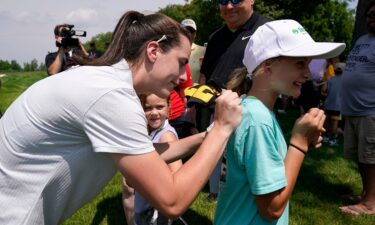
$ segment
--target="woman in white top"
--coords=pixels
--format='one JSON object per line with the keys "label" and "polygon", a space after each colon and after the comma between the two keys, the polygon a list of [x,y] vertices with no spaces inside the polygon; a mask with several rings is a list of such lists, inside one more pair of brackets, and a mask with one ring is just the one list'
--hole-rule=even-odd
{"label": "woman in white top", "polygon": [[[175,142],[153,145],[148,135],[146,119],[137,94],[151,92],[161,97],[167,97],[172,89],[178,84],[179,77],[183,75],[189,58],[191,41],[188,32],[175,21],[164,15],[158,14],[144,15],[134,11],[129,11],[122,16],[115,29],[110,45],[102,57],[85,62],[86,66],[82,66],[60,73],[37,82],[31,86],[9,106],[0,121],[0,212],[0,224],[58,224],[71,216],[82,206],[96,196],[113,176],[119,170],[130,184],[160,212],[170,218],[176,218],[186,210],[199,193],[222,154],[227,140],[240,121],[242,111],[238,94],[225,90],[216,101],[215,125],[208,134],[202,133]],[[172,173],[165,162],[174,161],[195,151],[195,153],[177,172]]]}

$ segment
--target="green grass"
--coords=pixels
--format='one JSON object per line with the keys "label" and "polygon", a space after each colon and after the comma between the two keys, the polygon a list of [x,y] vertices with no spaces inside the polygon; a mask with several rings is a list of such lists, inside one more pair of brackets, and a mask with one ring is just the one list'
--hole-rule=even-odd
{"label": "green grass", "polygon": [[0,111],[4,113],[5,110],[11,103],[17,97],[28,87],[35,82],[47,76],[47,75],[45,71],[40,71],[36,72],[16,72],[6,73],[6,76],[1,80],[0,95]]}
{"label": "green grass", "polygon": [[[352,162],[343,159],[342,154],[342,140],[340,140],[340,146],[332,148],[327,146],[309,151],[306,157],[298,179],[297,184],[290,202],[290,225],[362,225],[375,224],[375,216],[363,216],[357,217],[343,214],[339,212],[338,206],[352,203],[344,199],[339,195],[350,192],[360,193],[361,189],[361,182],[356,165]],[[84,206],[65,222],[64,225],[77,224],[106,224],[110,225],[125,224],[125,219],[121,203],[121,178],[120,173],[116,175],[99,195],[89,203]],[[2,111],[24,90],[32,83],[46,76],[44,72],[36,72],[32,73],[15,73],[9,74],[3,81],[3,85],[0,89],[0,108]],[[215,203],[207,203],[204,198],[208,195],[206,186],[192,205],[182,217],[191,225],[211,225],[215,208]],[[277,115],[287,140],[290,135],[291,129],[298,114],[297,110],[292,110],[284,115]]]}

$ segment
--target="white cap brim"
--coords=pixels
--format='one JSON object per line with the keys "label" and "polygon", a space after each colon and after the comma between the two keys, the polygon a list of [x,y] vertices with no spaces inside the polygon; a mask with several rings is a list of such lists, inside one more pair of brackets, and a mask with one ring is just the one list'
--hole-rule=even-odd
{"label": "white cap brim", "polygon": [[297,48],[287,51],[289,52],[284,52],[280,54],[281,56],[298,57],[306,57],[319,58],[326,59],[335,57],[341,54],[345,49],[346,45],[343,43],[339,43],[319,42],[310,42],[310,43],[302,45],[301,45]]}
{"label": "white cap brim", "polygon": [[251,37],[245,49],[243,63],[246,67],[249,73],[253,73],[253,72],[259,64],[268,59],[280,56],[289,57],[306,57],[318,59],[324,59],[336,57],[344,51],[346,46],[344,43],[326,42],[315,42],[305,29],[296,21],[287,19],[288,20],[279,20],[268,22],[258,28]]}

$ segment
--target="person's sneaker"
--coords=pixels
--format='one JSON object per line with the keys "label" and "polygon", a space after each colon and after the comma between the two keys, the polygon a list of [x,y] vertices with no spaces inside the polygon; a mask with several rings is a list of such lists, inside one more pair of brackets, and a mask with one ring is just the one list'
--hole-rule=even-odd
{"label": "person's sneaker", "polygon": [[329,140],[328,144],[330,145],[328,146],[338,146],[339,145],[337,139],[335,138],[331,138],[333,139]]}
{"label": "person's sneaker", "polygon": [[216,202],[218,197],[218,194],[216,193],[211,193],[207,196],[206,200],[209,202]]}
{"label": "person's sneaker", "polygon": [[330,139],[328,137],[324,136],[323,139],[323,143],[329,143]]}

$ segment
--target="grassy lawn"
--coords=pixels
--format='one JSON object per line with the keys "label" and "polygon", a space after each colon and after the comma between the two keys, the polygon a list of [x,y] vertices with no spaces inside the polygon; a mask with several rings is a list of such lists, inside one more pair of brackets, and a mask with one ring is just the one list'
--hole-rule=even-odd
{"label": "grassy lawn", "polygon": [[0,111],[4,113],[5,110],[17,96],[18,96],[28,87],[35,82],[47,76],[46,72],[44,71],[39,71],[37,72],[21,72],[23,73],[17,72],[5,73],[6,75],[1,81],[2,84],[0,88]]}
{"label": "grassy lawn", "polygon": [[[350,204],[351,202],[341,197],[342,194],[350,192],[360,193],[361,189],[361,183],[356,165],[352,162],[343,159],[342,154],[342,140],[340,140],[340,145],[336,147],[323,146],[322,148],[309,151],[304,162],[294,193],[290,202],[290,225],[362,225],[375,224],[375,216],[361,216],[357,217],[343,214],[339,212],[338,207],[342,205]],[[65,225],[74,224],[106,224],[111,225],[122,224],[126,225],[121,203],[121,178],[118,173],[100,194],[93,200],[83,207],[64,223]],[[45,77],[45,72],[35,72],[31,73],[12,73],[8,74],[3,81],[3,85],[0,89],[0,110],[4,111],[15,98],[32,83]],[[215,208],[215,203],[207,203],[204,198],[208,195],[206,186],[202,191],[190,208],[182,217],[191,225],[211,225]],[[287,140],[295,120],[298,116],[297,110],[292,109],[286,114],[278,115],[279,120]],[[179,222],[177,224],[183,224]]]}

